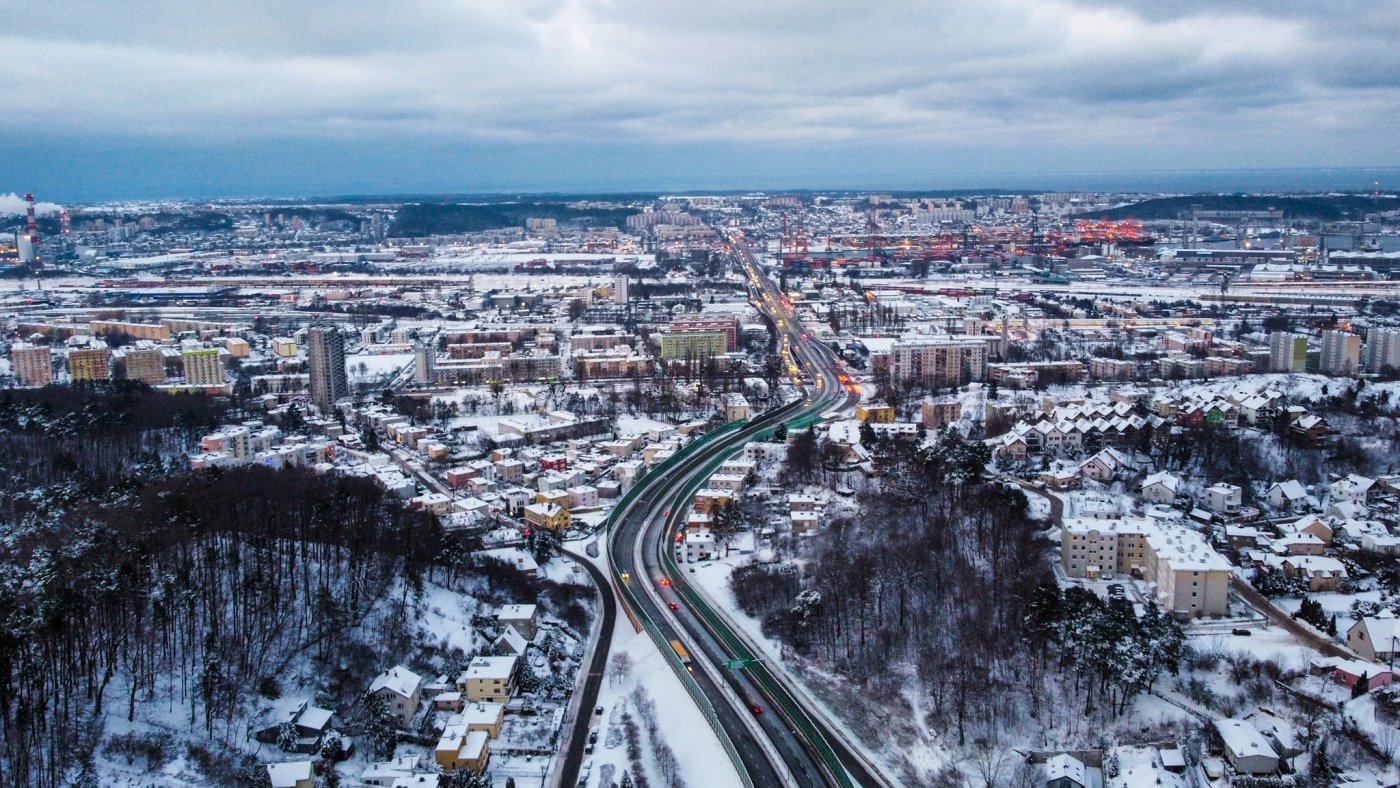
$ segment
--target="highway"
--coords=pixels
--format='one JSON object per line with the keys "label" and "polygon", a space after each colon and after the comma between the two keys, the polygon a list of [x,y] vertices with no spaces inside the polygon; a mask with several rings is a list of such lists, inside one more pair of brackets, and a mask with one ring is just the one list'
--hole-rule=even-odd
{"label": "highway", "polygon": [[778,331],[791,380],[801,396],[746,423],[735,423],[715,431],[643,478],[614,511],[610,556],[614,579],[623,597],[663,651],[675,655],[668,642],[679,641],[695,659],[688,674],[676,658],[673,665],[735,762],[746,785],[763,786],[798,785],[873,786],[890,785],[790,688],[789,680],[759,660],[737,670],[726,669],[728,659],[753,657],[732,624],[690,585],[669,551],[695,491],[721,463],[748,442],[769,436],[779,422],[802,428],[827,411],[852,407],[860,398],[859,385],[846,378],[832,349],[810,338],[793,316],[790,304],[739,239],[734,242],[736,259],[749,275],[755,303],[771,317]]}
{"label": "highway", "polygon": [[581,692],[582,696],[576,705],[576,713],[571,730],[566,735],[567,746],[561,768],[561,775],[557,785],[572,787],[577,783],[589,732],[594,720],[594,710],[608,659],[617,611],[613,591],[606,578],[586,556],[576,554],[571,556],[576,564],[584,567],[591,577],[598,591],[602,620],[598,630],[599,638],[588,666],[580,665],[579,669],[587,672]]}

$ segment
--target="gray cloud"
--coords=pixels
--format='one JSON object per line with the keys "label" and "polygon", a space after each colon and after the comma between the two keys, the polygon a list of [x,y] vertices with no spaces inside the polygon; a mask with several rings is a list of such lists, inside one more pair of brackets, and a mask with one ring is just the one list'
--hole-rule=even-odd
{"label": "gray cloud", "polygon": [[193,3],[175,0],[123,4],[86,0],[41,5],[0,0],[7,24],[0,36],[7,63],[0,79],[10,110],[0,114],[0,134],[64,134],[237,142],[264,139],[551,141],[663,144],[692,141],[813,145],[843,143],[1092,148],[1098,144],[1213,147],[1221,154],[1310,156],[1325,163],[1394,161],[1400,112],[1400,6],[1395,2],[1100,2],[1096,0],[989,0],[973,3],[708,0],[698,4],[647,0],[401,0],[390,5],[369,0]]}

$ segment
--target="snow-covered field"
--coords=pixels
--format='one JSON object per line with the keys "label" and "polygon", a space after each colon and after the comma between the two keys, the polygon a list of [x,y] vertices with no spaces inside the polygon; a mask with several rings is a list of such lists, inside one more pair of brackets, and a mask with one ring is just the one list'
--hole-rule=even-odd
{"label": "snow-covered field", "polygon": [[[629,715],[641,734],[641,765],[654,785],[663,784],[655,740],[663,741],[674,754],[681,782],[693,788],[719,788],[742,785],[722,746],[664,655],[645,632],[637,632],[621,608],[613,633],[608,672],[600,690],[598,705],[603,708],[603,715],[594,715],[594,729],[600,734],[594,753],[584,760],[591,773],[586,786],[604,786],[620,781],[623,771],[638,769],[629,756],[624,715]],[[649,734],[645,709],[648,702],[654,706],[656,732]],[[594,561],[601,568],[606,568],[606,557]],[[619,671],[619,654],[628,667]]]}

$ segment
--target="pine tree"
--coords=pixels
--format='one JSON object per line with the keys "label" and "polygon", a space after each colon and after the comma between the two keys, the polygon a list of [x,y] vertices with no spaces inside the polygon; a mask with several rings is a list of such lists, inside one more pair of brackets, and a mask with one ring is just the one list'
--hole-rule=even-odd
{"label": "pine tree", "polygon": [[1311,763],[1309,784],[1314,788],[1331,788],[1332,770],[1326,748],[1326,738],[1319,741],[1318,749],[1313,755]]}
{"label": "pine tree", "polygon": [[247,774],[247,785],[251,788],[273,788],[273,786],[267,766],[259,764],[248,767]]}
{"label": "pine tree", "polygon": [[1363,671],[1361,675],[1353,686],[1351,694],[1351,698],[1357,698],[1367,694],[1369,687],[1369,678],[1366,672]]}

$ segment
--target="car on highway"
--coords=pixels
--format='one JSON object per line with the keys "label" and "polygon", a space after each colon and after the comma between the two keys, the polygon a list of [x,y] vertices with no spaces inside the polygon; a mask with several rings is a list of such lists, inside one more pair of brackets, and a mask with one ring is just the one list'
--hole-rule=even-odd
{"label": "car on highway", "polygon": [[672,602],[669,605],[669,609],[673,611],[678,611],[679,607],[678,603]]}
{"label": "car on highway", "polygon": [[751,710],[753,714],[757,715],[761,715],[764,711],[764,706],[757,704],[751,704]]}

